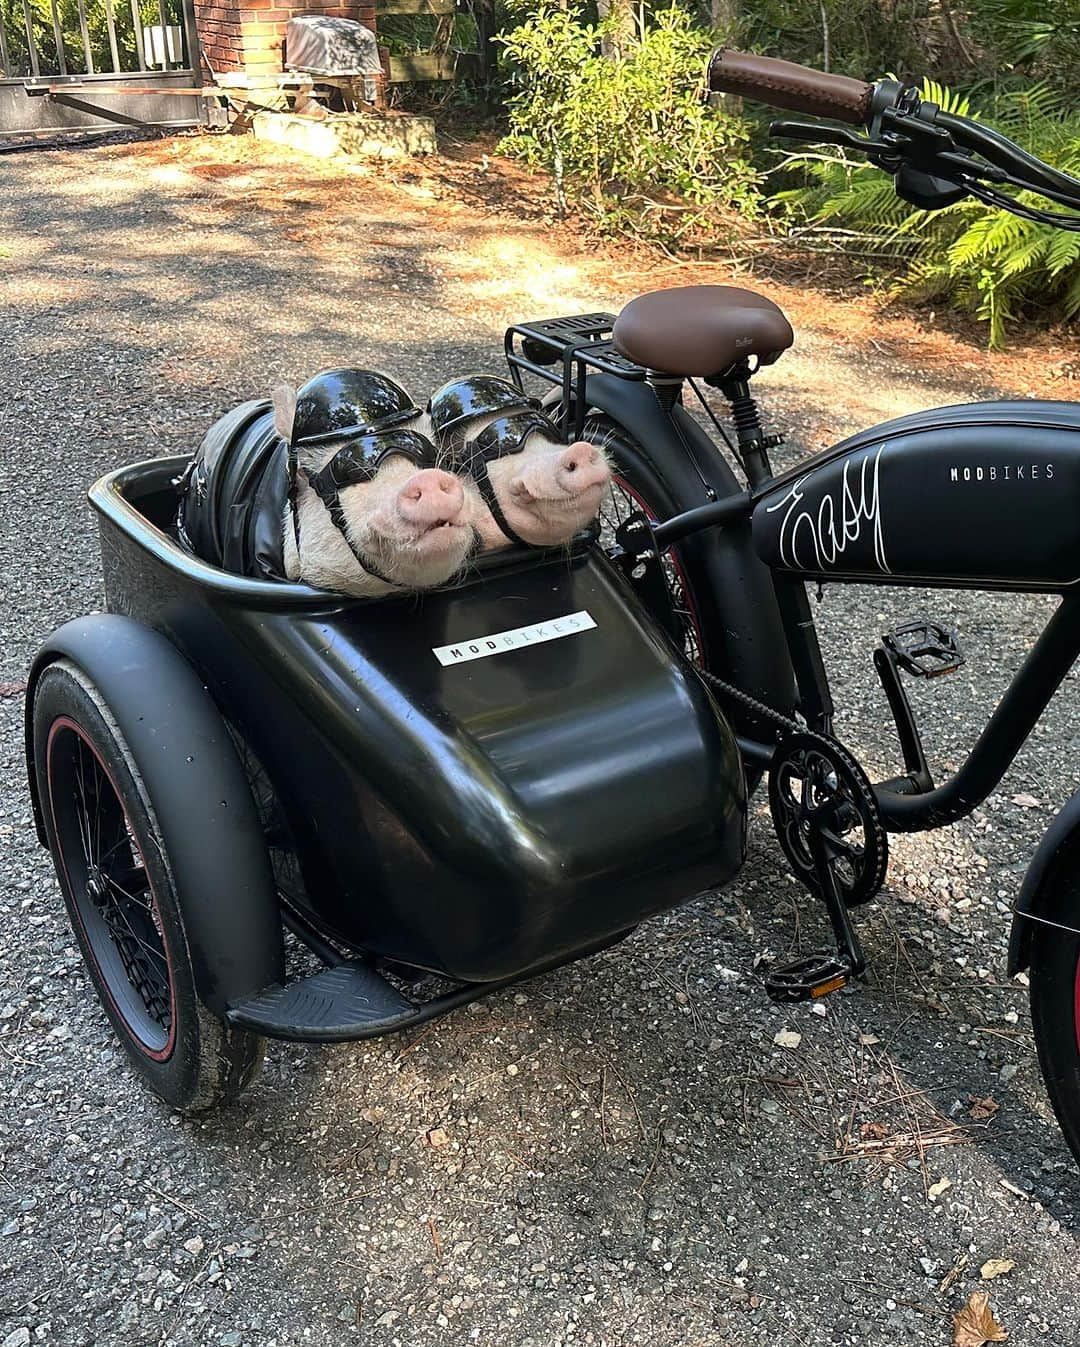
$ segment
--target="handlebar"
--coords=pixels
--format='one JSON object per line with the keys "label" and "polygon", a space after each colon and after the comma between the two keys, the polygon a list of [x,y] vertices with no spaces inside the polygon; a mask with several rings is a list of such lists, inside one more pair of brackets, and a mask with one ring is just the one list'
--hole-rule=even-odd
{"label": "handlebar", "polygon": [[865,124],[868,118],[874,85],[845,76],[826,73],[788,61],[721,48],[713,54],[707,71],[711,91],[730,93],[784,109],[833,118],[854,125]]}
{"label": "handlebar", "polygon": [[[819,123],[774,122],[769,131],[777,137],[840,145],[866,154],[873,164],[895,175],[898,196],[925,210],[941,209],[967,194],[1026,219],[1080,232],[1080,179],[1050,166],[993,129],[965,116],[943,112],[935,103],[922,98],[918,89],[887,78],[870,83],[781,60],[722,48],[714,52],[707,71],[710,91],[734,94],[773,106],[865,128],[863,133]],[[1031,192],[1066,207],[1067,211],[1049,211],[1002,190],[1004,186]]]}

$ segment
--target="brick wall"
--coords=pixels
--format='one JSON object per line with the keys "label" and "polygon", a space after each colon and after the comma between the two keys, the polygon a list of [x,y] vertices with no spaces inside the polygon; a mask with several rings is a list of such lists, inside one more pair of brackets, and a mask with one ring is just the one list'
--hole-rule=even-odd
{"label": "brick wall", "polygon": [[244,71],[249,75],[274,75],[282,70],[282,45],[289,18],[304,14],[319,14],[354,19],[374,31],[376,26],[374,3],[342,4],[332,0],[320,0],[283,6],[283,0],[194,0],[196,22],[205,63],[211,73]]}

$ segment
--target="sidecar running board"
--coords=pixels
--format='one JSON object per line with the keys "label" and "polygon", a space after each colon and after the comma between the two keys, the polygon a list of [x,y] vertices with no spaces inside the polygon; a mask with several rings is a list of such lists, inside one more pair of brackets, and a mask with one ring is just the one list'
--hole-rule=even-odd
{"label": "sidecar running board", "polygon": [[[343,960],[287,985],[271,984],[252,996],[232,1002],[225,1013],[228,1022],[270,1038],[310,1042],[346,1042],[377,1037],[415,1027],[489,995],[531,979],[568,962],[564,955],[545,961],[519,973],[490,982],[462,984],[428,1000],[415,1003],[403,995],[371,964],[358,960]],[[631,927],[602,939],[570,958],[599,953],[619,942],[635,928]]]}
{"label": "sidecar running board", "polygon": [[371,1037],[407,1027],[427,1009],[408,1000],[371,965],[353,959],[321,970],[288,985],[274,984],[249,997],[230,1004],[226,1016],[231,1023],[269,1037],[311,1042],[336,1042]]}

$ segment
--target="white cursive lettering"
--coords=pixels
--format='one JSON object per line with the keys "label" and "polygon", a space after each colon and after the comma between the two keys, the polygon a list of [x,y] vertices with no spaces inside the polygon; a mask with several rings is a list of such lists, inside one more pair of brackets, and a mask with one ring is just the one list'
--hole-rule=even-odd
{"label": "white cursive lettering", "polygon": [[[780,528],[779,547],[781,564],[794,569],[824,570],[835,566],[848,547],[859,539],[866,524],[872,525],[875,563],[882,572],[892,573],[886,559],[882,529],[879,468],[883,445],[872,456],[868,453],[855,468],[850,458],[844,464],[838,497],[829,491],[824,494],[816,507],[802,508],[810,475],[796,480],[785,497],[776,504],[767,508],[768,513],[785,509]],[[799,558],[800,548],[808,546],[813,550],[813,565]]]}

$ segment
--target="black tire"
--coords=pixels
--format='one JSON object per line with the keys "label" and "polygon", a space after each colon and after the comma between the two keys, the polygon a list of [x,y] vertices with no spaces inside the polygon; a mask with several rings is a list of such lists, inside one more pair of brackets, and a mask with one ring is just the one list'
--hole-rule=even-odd
{"label": "black tire", "polygon": [[48,842],[71,922],[102,1004],[140,1077],[164,1102],[186,1113],[203,1112],[233,1099],[254,1079],[262,1059],[262,1039],[223,1021],[200,1002],[196,990],[183,919],[160,826],[136,761],[99,689],[81,669],[64,659],[47,666],[36,686],[33,705],[35,768]]}
{"label": "black tire", "polygon": [[[599,514],[603,546],[614,542],[614,528],[633,512],[640,511],[659,523],[702,502],[683,500],[668,486],[642,446],[608,416],[593,414],[586,419],[583,437],[604,449],[612,470],[612,489],[602,502]],[[671,604],[664,613],[653,612],[659,624],[667,631],[675,633],[675,641],[692,663],[709,672],[724,668],[723,652],[713,646],[712,639],[719,617],[706,569],[691,541],[687,546],[672,546],[663,559]],[[748,797],[755,791],[762,777],[761,768],[743,761],[744,775]]]}
{"label": "black tire", "polygon": [[[1059,927],[1035,924],[1030,953],[1030,1003],[1037,1054],[1049,1097],[1063,1134],[1076,1160],[1080,1165],[1080,935]],[[1073,899],[1080,898],[1080,882],[1069,881]],[[1076,910],[1074,905],[1063,910]]]}
{"label": "black tire", "polygon": [[[607,416],[592,414],[586,419],[583,438],[603,448],[612,469],[612,485],[600,508],[601,538],[603,545],[613,544],[615,527],[637,510],[658,523],[701,502],[680,501],[651,462],[642,446]],[[676,633],[676,643],[692,662],[707,670],[718,662],[709,642],[710,625],[706,617],[711,608],[708,578],[691,549],[674,546],[665,555],[664,568],[671,602],[666,612],[653,612],[663,629]]]}

